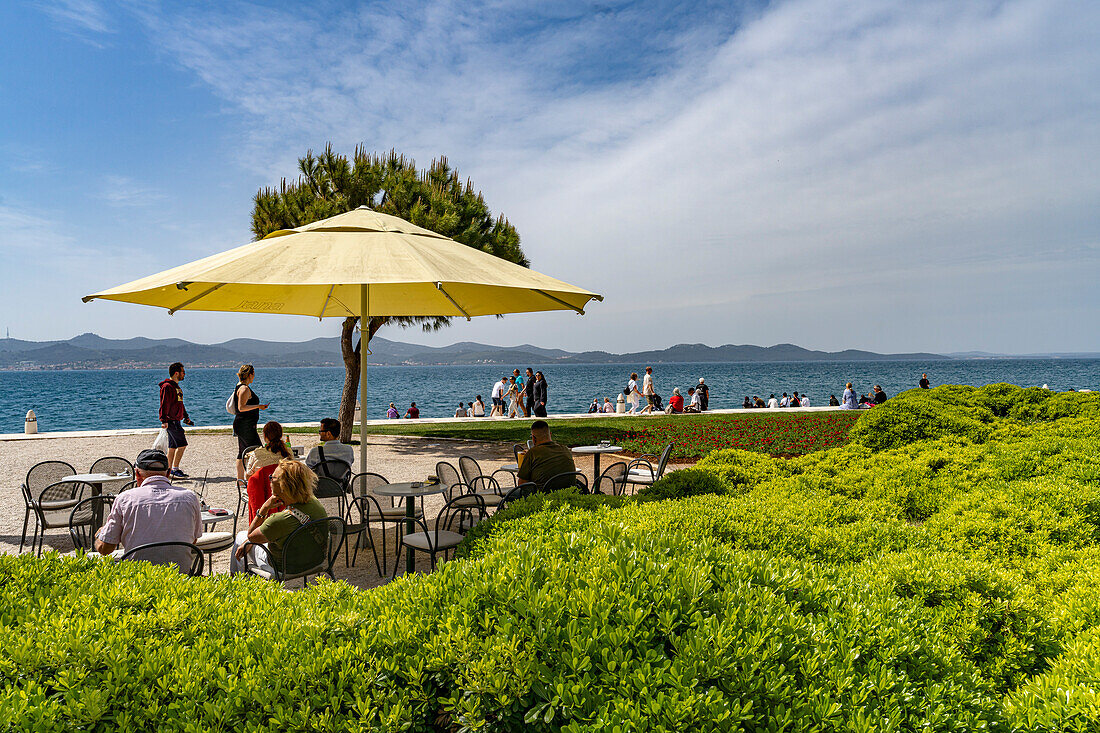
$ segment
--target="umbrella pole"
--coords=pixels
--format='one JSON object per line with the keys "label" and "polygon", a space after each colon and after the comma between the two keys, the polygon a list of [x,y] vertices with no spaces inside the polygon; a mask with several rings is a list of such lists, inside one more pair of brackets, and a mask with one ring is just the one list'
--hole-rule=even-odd
{"label": "umbrella pole", "polygon": [[367,405],[367,370],[369,346],[369,285],[363,284],[361,288],[361,318],[360,371],[360,460],[359,473],[367,472],[367,435],[366,426],[368,410]]}

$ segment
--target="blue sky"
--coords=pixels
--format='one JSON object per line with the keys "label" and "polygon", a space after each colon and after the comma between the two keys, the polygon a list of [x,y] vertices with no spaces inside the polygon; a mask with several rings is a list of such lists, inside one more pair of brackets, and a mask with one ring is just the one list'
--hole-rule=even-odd
{"label": "blue sky", "polygon": [[338,333],[338,322],[289,317],[178,313],[105,302],[80,303],[80,296],[248,241],[251,198],[257,189],[294,175],[296,157],[331,140],[339,150],[396,148],[423,164],[444,153],[518,227],[533,268],[607,295],[582,318],[561,313],[458,322],[436,335],[387,328],[389,338],[437,344],[461,340],[626,351],[686,342],[775,344],[896,351],[1100,351],[1100,35],[1100,4],[1056,1],[946,2],[804,0],[770,3],[261,3],[170,3],[18,0],[0,4],[0,149],[0,327],[23,339],[65,338],[89,330],[111,337],[170,335],[208,343],[244,335],[295,340]]}

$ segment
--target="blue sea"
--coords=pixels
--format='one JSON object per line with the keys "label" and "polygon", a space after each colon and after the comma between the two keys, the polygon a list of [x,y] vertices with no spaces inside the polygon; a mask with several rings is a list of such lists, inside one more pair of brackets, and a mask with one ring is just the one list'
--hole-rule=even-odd
{"label": "blue sea", "polygon": [[[711,408],[738,408],[745,397],[795,391],[808,394],[812,405],[827,405],[830,394],[840,396],[848,380],[862,393],[879,383],[890,396],[916,386],[922,372],[927,372],[932,384],[983,384],[1005,382],[1023,386],[1048,385],[1052,390],[1100,389],[1100,359],[986,359],[976,360],[741,363],[654,363],[656,389],[667,400],[675,386],[684,394],[704,376],[711,389]],[[157,427],[158,384],[166,375],[163,370],[91,370],[73,371],[0,372],[0,433],[23,432],[26,410],[35,410],[40,431]],[[403,411],[415,400],[423,417],[452,417],[459,401],[470,402],[479,393],[488,404],[493,383],[512,370],[499,366],[370,366],[368,418],[383,418],[391,400]],[[270,407],[261,418],[285,422],[306,422],[337,414],[343,379],[343,368],[259,368],[253,389]],[[548,379],[550,413],[585,412],[593,397],[615,397],[626,385],[632,370],[642,374],[645,364],[603,364],[597,365],[519,364],[542,370]],[[188,368],[183,385],[186,407],[197,425],[231,425],[232,419],[223,408],[236,383],[235,369]]]}

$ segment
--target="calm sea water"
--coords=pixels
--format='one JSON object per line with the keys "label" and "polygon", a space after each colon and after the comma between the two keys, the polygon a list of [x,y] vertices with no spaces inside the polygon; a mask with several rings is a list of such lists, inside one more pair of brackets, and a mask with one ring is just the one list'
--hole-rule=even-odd
{"label": "calm sea water", "polygon": [[[1100,360],[1048,359],[1040,360],[989,360],[902,362],[675,363],[654,365],[655,384],[666,401],[676,386],[683,394],[703,376],[710,387],[712,408],[738,408],[746,396],[797,391],[809,394],[812,405],[827,404],[830,394],[842,395],[845,381],[852,381],[861,393],[880,383],[889,395],[915,387],[922,372],[927,372],[933,384],[983,384],[1006,382],[1023,386],[1048,385],[1052,390],[1100,389]],[[157,427],[158,383],[165,376],[162,370],[0,372],[0,432],[23,432],[26,410],[36,410],[40,431]],[[492,386],[507,370],[498,366],[440,366],[410,367],[381,366],[369,368],[369,418],[383,418],[391,400],[402,412],[415,399],[424,417],[452,416],[459,401],[468,402],[480,393],[488,404]],[[262,400],[272,404],[262,417],[287,422],[311,421],[337,413],[343,378],[343,368],[260,368],[253,386]],[[643,372],[644,365],[526,365],[547,374],[550,413],[585,412],[593,397],[615,397],[626,385],[631,371]],[[197,425],[229,425],[232,420],[223,407],[236,382],[235,370],[190,368],[183,384],[186,406]]]}

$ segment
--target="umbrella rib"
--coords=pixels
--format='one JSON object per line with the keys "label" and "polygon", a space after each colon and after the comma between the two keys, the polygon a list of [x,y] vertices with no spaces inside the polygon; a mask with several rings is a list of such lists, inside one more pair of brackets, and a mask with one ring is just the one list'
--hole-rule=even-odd
{"label": "umbrella rib", "polygon": [[436,282],[435,286],[439,292],[441,292],[454,307],[460,311],[467,321],[471,320],[469,313],[461,307],[443,287],[442,282]]}
{"label": "umbrella rib", "polygon": [[219,283],[196,296],[185,301],[176,307],[169,309],[168,314],[172,315],[179,310],[184,308],[189,305],[210,294],[227,284],[228,283]]}
{"label": "umbrella rib", "polygon": [[571,304],[540,289],[534,289],[534,292],[539,293],[552,300],[560,304],[565,306],[569,309],[576,311],[579,315],[584,315],[584,311],[583,308],[579,308]]}
{"label": "umbrella rib", "polygon": [[321,310],[318,316],[319,320],[323,320],[322,319],[328,303],[331,298],[335,285],[334,283],[330,288],[324,302]]}

